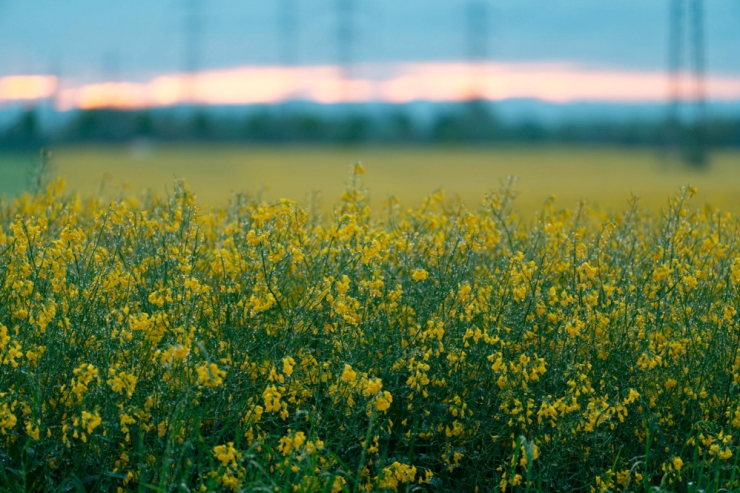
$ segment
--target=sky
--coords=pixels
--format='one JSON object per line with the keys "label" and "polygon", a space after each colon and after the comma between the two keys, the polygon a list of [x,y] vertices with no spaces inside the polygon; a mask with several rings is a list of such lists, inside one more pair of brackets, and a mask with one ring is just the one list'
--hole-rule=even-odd
{"label": "sky", "polygon": [[[337,71],[337,0],[0,0],[0,78],[18,75],[61,73],[68,88],[75,87],[78,93],[68,95],[69,104],[82,105],[81,86],[110,100],[110,91],[135,104],[151,104],[167,76],[171,78],[185,68],[185,26],[192,1],[201,3],[199,68],[211,74],[212,92],[202,97],[218,96],[228,82],[244,85],[245,70],[268,71],[280,65],[279,11],[288,4],[296,22],[292,37],[296,63],[303,67],[288,74],[299,79],[314,77],[322,67],[323,90],[335,93],[327,101],[338,99]],[[631,99],[654,99],[666,87],[662,76],[667,66],[668,0],[485,0],[488,10],[487,67],[484,71],[499,82],[484,89],[492,99],[508,97],[541,97],[552,101],[593,98],[604,100],[624,98],[624,84],[647,88]],[[350,0],[354,3],[352,59],[358,65],[351,75],[359,80],[353,98],[458,98],[465,93],[464,85],[445,78],[454,71],[460,80],[467,54],[466,21],[466,0]],[[705,4],[707,60],[711,86],[720,99],[740,99],[740,0],[707,0]],[[437,88],[386,96],[388,85],[417,87],[422,80],[445,79]],[[613,79],[612,92],[594,91],[594,86]],[[303,86],[286,88],[285,94],[313,94]],[[266,82],[261,72],[262,83],[271,86],[285,80],[285,73]],[[99,87],[105,81],[127,82],[129,86]],[[548,78],[573,92],[553,91]],[[534,89],[519,95],[515,89],[523,85]],[[368,89],[368,82],[381,80],[382,85]],[[11,80],[16,86],[27,82]],[[250,99],[244,94],[235,100]],[[524,84],[522,74],[530,74]]]}

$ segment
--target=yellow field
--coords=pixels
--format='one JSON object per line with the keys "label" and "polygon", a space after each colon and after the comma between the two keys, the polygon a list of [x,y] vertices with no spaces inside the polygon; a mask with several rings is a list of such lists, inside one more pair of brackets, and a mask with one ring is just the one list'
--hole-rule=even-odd
{"label": "yellow field", "polygon": [[290,198],[304,204],[311,189],[321,191],[324,207],[329,207],[343,191],[348,163],[362,161],[366,168],[365,183],[371,193],[373,206],[377,207],[391,195],[396,195],[404,206],[417,206],[428,193],[443,187],[449,196],[459,195],[468,206],[476,209],[486,191],[496,188],[509,175],[518,176],[516,209],[526,215],[539,208],[549,195],[556,194],[558,205],[570,207],[579,199],[613,209],[624,209],[631,194],[638,194],[646,206],[655,209],[683,185],[692,184],[700,190],[694,204],[709,203],[735,212],[740,211],[740,152],[715,152],[709,171],[703,172],[688,170],[678,164],[662,162],[656,151],[600,148],[520,147],[486,149],[444,148],[333,148],[311,147],[164,146],[145,152],[135,151],[127,147],[93,147],[63,148],[54,152],[55,173],[67,178],[68,187],[83,193],[97,192],[106,174],[113,184],[127,183],[136,191],[150,187],[161,193],[172,188],[175,178],[184,178],[196,194],[200,203],[224,204],[234,191],[256,192],[264,185],[266,199]]}
{"label": "yellow field", "polygon": [[[100,196],[87,201],[64,193],[57,179],[38,193],[0,206],[0,491],[200,492],[351,493],[453,492],[540,493],[740,492],[740,222],[737,215],[696,208],[691,187],[668,201],[659,219],[632,210],[618,218],[546,207],[533,222],[509,216],[510,194],[492,193],[477,213],[445,208],[438,193],[421,208],[374,216],[362,190],[350,185],[335,206],[338,213],[320,225],[296,203],[238,200],[219,210],[203,211],[192,194],[176,183],[169,197]],[[355,164],[349,182],[365,171]]]}

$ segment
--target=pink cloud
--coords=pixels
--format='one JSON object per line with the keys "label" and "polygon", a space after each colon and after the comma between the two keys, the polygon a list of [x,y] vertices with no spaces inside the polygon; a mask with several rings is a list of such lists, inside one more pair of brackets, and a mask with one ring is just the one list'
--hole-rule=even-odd
{"label": "pink cloud", "polygon": [[[534,98],[561,103],[578,101],[657,102],[666,99],[668,83],[665,73],[586,68],[564,63],[487,63],[474,66],[459,62],[362,65],[350,80],[345,81],[338,66],[266,67],[242,67],[201,72],[194,78],[181,74],[166,74],[142,83],[125,82],[82,85],[61,90],[57,102],[61,108],[90,108],[103,107],[136,108],[167,106],[189,102],[217,105],[268,104],[293,99],[303,99],[326,103],[378,101],[396,103],[424,100],[439,102],[465,100],[474,95],[495,101],[510,98]],[[56,80],[52,77],[5,77],[0,80],[0,100],[39,99],[51,96],[55,92]],[[740,100],[740,77],[710,75],[707,79],[707,96],[714,100]],[[686,94],[691,95],[691,87],[685,87]],[[362,78],[356,73],[371,74]]]}

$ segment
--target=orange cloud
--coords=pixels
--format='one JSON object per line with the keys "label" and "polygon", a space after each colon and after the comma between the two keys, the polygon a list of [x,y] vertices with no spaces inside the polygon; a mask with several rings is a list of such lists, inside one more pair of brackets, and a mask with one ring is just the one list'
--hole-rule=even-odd
{"label": "orange cloud", "polygon": [[[665,73],[592,69],[561,63],[487,63],[474,66],[458,62],[367,64],[355,73],[373,74],[373,78],[354,76],[348,81],[343,78],[341,69],[336,66],[269,67],[243,67],[202,72],[195,76],[180,74],[163,75],[142,83],[124,82],[85,85],[61,91],[58,103],[63,108],[138,108],[168,106],[190,102],[211,105],[269,104],[292,99],[310,100],[323,103],[358,102],[375,101],[397,103],[424,100],[439,102],[466,100],[473,94],[493,101],[511,98],[535,98],[558,103],[582,101],[644,102],[665,100],[668,82]],[[47,97],[53,93],[56,82],[54,78],[7,77],[0,80],[0,99],[30,99]],[[707,80],[707,97],[716,100],[740,100],[740,77],[709,76]]]}
{"label": "orange cloud", "polygon": [[77,91],[76,98],[76,106],[82,109],[89,109],[103,107],[113,107],[125,109],[133,109],[148,106],[149,92],[149,85],[123,82],[122,82],[120,83],[108,83],[88,85],[82,87]]}
{"label": "orange cloud", "polygon": [[0,101],[25,100],[34,100],[46,98],[52,96],[57,86],[57,78],[53,76],[7,76],[0,79]]}

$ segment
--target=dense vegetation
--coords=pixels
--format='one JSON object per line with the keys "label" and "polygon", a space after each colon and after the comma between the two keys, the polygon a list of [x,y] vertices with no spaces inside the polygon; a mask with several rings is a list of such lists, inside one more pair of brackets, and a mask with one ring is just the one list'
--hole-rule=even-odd
{"label": "dense vegetation", "polygon": [[565,122],[558,124],[544,124],[535,120],[515,122],[502,119],[484,103],[472,102],[438,109],[429,122],[423,123],[411,117],[401,105],[397,110],[380,112],[359,108],[355,110],[338,110],[333,114],[266,107],[261,110],[246,110],[243,117],[232,111],[230,116],[213,111],[186,109],[128,111],[111,109],[80,111],[53,129],[41,127],[38,113],[32,109],[24,113],[13,123],[0,131],[0,147],[30,147],[55,144],[102,143],[120,143],[139,138],[167,142],[313,143],[319,144],[336,143],[432,144],[477,143],[485,144],[521,143],[602,144],[608,145],[685,147],[687,153],[695,152],[697,145],[715,147],[740,147],[740,119],[713,119],[700,127],[658,120]]}
{"label": "dense vegetation", "polygon": [[331,217],[320,217],[286,200],[269,204],[239,194],[223,209],[201,210],[187,188],[179,183],[171,197],[98,196],[84,199],[64,192],[60,181],[0,207],[0,482],[7,491],[383,491],[643,491],[651,489],[702,491],[738,488],[737,446],[740,423],[740,316],[737,312],[740,281],[738,218],[712,209],[692,210],[687,201],[695,190],[688,188],[670,201],[660,215],[645,215],[637,202],[623,214],[602,215],[585,209],[560,210],[549,200],[532,223],[519,223],[511,210],[513,194],[508,186],[487,196],[480,211],[471,211],[436,192],[419,209],[402,212],[392,200],[383,213],[372,213],[366,204],[359,165],[352,167],[348,187]]}

